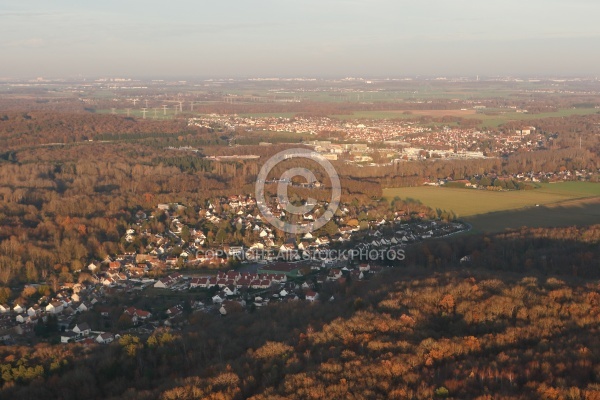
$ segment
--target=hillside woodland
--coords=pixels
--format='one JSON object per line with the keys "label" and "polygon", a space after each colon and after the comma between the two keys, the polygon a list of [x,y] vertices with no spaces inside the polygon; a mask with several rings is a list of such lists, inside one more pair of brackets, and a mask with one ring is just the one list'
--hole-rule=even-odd
{"label": "hillside woodland", "polygon": [[366,283],[351,283],[330,289],[335,300],[309,306],[293,302],[276,305],[250,313],[232,313],[224,317],[196,312],[186,317],[189,324],[181,334],[162,329],[146,339],[126,335],[108,347],[72,345],[0,348],[0,366],[3,385],[2,398],[93,399],[97,398],[144,399],[310,399],[333,398],[382,399],[390,398],[523,399],[597,399],[600,395],[600,287],[595,283],[537,275],[462,270],[434,271],[430,269],[393,269]]}

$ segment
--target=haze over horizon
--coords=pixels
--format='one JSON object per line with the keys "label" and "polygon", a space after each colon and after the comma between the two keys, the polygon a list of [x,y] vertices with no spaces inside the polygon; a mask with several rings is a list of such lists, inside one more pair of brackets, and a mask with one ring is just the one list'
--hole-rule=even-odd
{"label": "haze over horizon", "polygon": [[90,4],[66,0],[21,2],[9,0],[0,4],[0,49],[3,61],[0,66],[0,77],[126,76],[357,76],[460,75],[597,75],[600,56],[596,50],[600,41],[600,28],[595,19],[600,13],[600,4],[590,0],[561,1],[555,0],[521,2],[510,0],[500,3],[475,2],[467,0],[410,2],[385,0],[285,1],[268,0],[216,2],[212,3],[184,0],[168,3],[151,0],[120,2],[112,0]]}

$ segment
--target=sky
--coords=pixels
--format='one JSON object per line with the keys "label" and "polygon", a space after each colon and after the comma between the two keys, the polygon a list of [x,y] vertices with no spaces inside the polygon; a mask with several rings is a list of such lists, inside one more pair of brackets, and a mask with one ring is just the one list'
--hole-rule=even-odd
{"label": "sky", "polygon": [[0,0],[0,77],[116,77],[341,77],[352,76],[375,77],[396,77],[422,75],[447,76],[600,76],[600,2],[593,0],[453,0],[317,0],[143,0],[105,0],[92,2],[84,0]]}

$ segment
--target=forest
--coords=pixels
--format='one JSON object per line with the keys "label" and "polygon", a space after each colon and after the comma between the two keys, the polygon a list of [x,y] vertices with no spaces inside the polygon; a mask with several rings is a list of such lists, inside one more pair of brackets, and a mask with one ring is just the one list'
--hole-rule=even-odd
{"label": "forest", "polygon": [[[40,343],[32,347],[0,347],[1,395],[5,398],[92,399],[96,398],[145,399],[241,399],[394,398],[519,399],[534,398],[595,400],[600,394],[600,344],[597,339],[600,327],[600,289],[596,284],[573,276],[560,278],[534,270],[523,272],[490,271],[484,266],[457,269],[457,263],[446,258],[446,267],[427,266],[393,268],[367,282],[354,282],[322,288],[321,293],[336,299],[308,307],[296,302],[282,303],[249,313],[235,312],[224,317],[202,313],[187,314],[188,325],[183,331],[159,330],[147,338],[126,335],[107,347],[87,347],[77,344],[54,346]],[[535,250],[530,250],[531,257],[540,256]]]}

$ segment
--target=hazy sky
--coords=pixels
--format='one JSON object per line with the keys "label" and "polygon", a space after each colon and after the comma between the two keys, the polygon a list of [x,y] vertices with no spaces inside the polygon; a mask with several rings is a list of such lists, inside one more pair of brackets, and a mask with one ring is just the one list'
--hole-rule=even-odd
{"label": "hazy sky", "polygon": [[453,1],[439,0],[404,1],[400,0],[172,0],[166,1],[142,0],[0,0],[0,77],[112,76],[359,76],[452,75],[600,75],[600,3],[596,0],[457,0]]}

